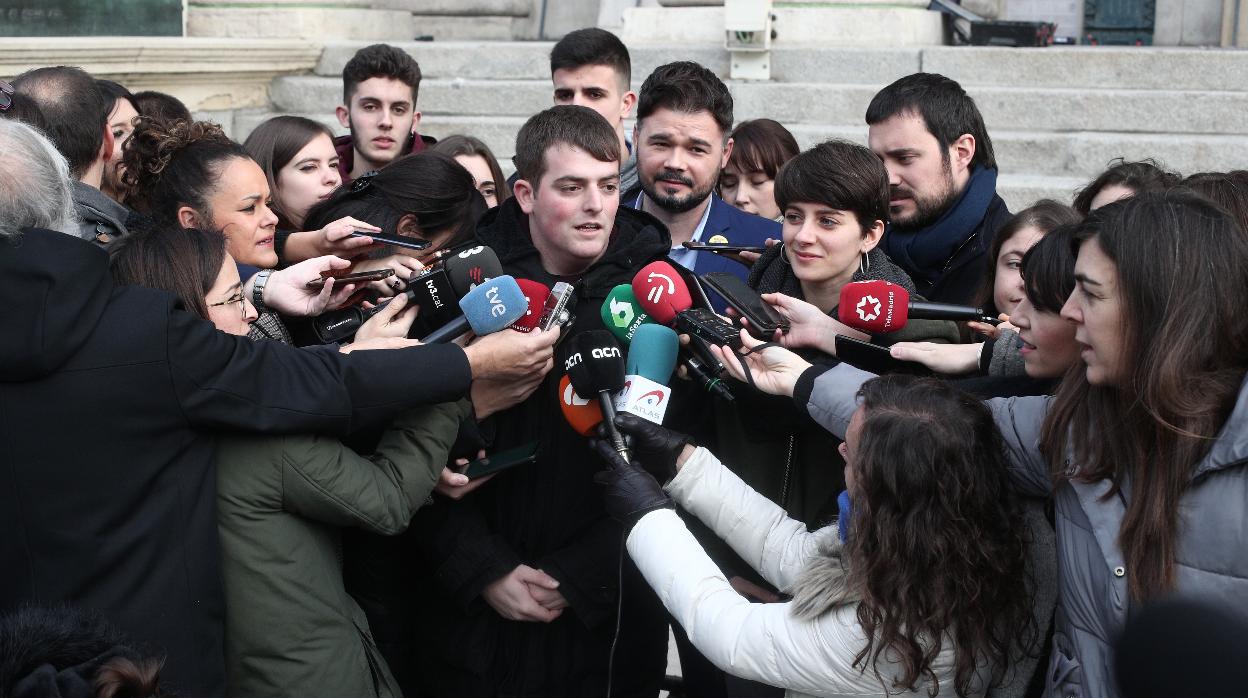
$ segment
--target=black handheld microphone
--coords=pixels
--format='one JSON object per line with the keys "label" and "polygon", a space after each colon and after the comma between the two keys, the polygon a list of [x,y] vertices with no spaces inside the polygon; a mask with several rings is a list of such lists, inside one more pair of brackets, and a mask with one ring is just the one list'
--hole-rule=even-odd
{"label": "black handheld microphone", "polygon": [[612,334],[605,330],[589,330],[570,337],[564,361],[564,367],[576,394],[583,396],[598,395],[604,421],[614,449],[626,460],[631,460],[622,436],[614,424],[616,412],[611,393],[622,390],[625,382],[625,364],[623,353]]}

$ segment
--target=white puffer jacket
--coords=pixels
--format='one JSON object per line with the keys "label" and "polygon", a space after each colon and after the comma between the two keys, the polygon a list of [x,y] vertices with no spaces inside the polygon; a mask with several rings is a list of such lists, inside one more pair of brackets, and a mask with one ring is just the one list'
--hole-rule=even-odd
{"label": "white puffer jacket", "polygon": [[[630,555],[671,614],[680,622],[694,645],[718,667],[733,675],[787,689],[787,696],[928,696],[926,683],[919,682],[919,692],[888,693],[873,672],[853,667],[855,656],[865,647],[866,638],[856,619],[856,604],[839,605],[811,621],[794,617],[790,603],[754,604],[739,595],[702,549],[674,511],[665,509],[648,513],[633,528],[626,543]],[[792,595],[802,570],[825,554],[820,552],[837,543],[835,525],[808,533],[805,524],[787,517],[783,509],[754,491],[706,450],[699,448],[665,489],[680,505],[700,519],[777,588]],[[954,696],[952,641],[947,637],[932,668],[941,684],[938,696]],[[895,671],[884,653],[879,669],[890,688]]]}

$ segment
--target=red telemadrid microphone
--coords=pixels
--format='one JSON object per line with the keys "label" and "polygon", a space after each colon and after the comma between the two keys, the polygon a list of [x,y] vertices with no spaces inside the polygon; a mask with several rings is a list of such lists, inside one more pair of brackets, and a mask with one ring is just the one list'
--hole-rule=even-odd
{"label": "red telemadrid microphone", "polygon": [[531,332],[539,324],[546,301],[551,289],[544,284],[526,279],[516,279],[517,283],[524,295],[528,303],[528,307],[524,315],[509,327],[523,333]]}
{"label": "red telemadrid microphone", "polygon": [[838,320],[850,327],[873,334],[883,334],[899,330],[904,327],[909,319],[943,320],[960,321],[970,320],[995,324],[998,320],[985,315],[982,309],[968,306],[910,300],[909,292],[900,285],[881,280],[872,280],[847,283],[842,287],[838,305]]}
{"label": "red telemadrid microphone", "polygon": [[662,324],[671,324],[679,312],[689,309],[692,305],[692,299],[688,287],[681,276],[667,261],[655,261],[642,268],[631,281],[634,294],[642,308],[658,322]]}
{"label": "red telemadrid microphone", "polygon": [[597,400],[583,398],[574,391],[569,376],[565,375],[559,381],[559,393],[561,410],[566,420],[573,429],[583,436],[594,436],[596,427],[603,419],[603,414]]}

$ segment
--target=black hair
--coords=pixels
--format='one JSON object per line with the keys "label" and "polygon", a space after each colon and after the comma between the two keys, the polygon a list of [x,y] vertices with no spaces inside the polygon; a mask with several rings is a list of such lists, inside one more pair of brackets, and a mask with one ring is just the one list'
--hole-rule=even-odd
{"label": "black hair", "polygon": [[205,298],[215,283],[224,263],[226,252],[226,238],[218,231],[183,227],[154,221],[132,229],[109,247],[110,269],[115,282],[122,285],[138,285],[169,291],[180,299],[185,309],[205,319],[210,319]]}
{"label": "black hair", "polygon": [[1083,217],[1070,207],[1050,199],[1041,199],[1030,206],[1015,213],[995,234],[987,260],[985,277],[979,293],[979,306],[983,308],[986,314],[994,317],[1006,310],[996,308],[994,295],[997,269],[997,259],[1006,242],[1024,228],[1032,227],[1047,235],[1059,226],[1077,224]]}
{"label": "black hair", "polygon": [[322,123],[303,117],[290,115],[282,115],[267,120],[250,133],[243,146],[265,173],[275,203],[270,207],[279,217],[278,228],[291,229],[292,225],[287,213],[281,207],[277,184],[277,175],[295,156],[317,136],[326,135],[332,143],[335,134]]}
{"label": "black hair", "polygon": [[734,143],[728,164],[736,166],[743,174],[756,171],[764,172],[769,178],[774,180],[780,168],[800,152],[800,148],[792,133],[779,123],[771,119],[761,118],[741,122],[732,131],[730,135]]}
{"label": "black hair", "polygon": [[679,61],[660,66],[647,77],[641,88],[638,102],[637,121],[641,122],[661,107],[675,112],[691,114],[703,111],[709,111],[725,138],[731,129],[733,121],[733,98],[726,85],[710,70],[693,61]]}
{"label": "black hair", "polygon": [[1131,189],[1135,195],[1144,192],[1163,191],[1178,185],[1181,177],[1178,173],[1166,170],[1162,164],[1152,158],[1138,161],[1127,161],[1122,158],[1116,158],[1110,162],[1108,168],[1087,185],[1080,190],[1073,203],[1073,209],[1086,216],[1090,212],[1093,199],[1105,188],[1116,185]]}
{"label": "black hair", "polygon": [[113,107],[118,99],[124,99],[129,102],[131,106],[136,112],[141,113],[138,102],[133,93],[123,85],[112,80],[98,79],[97,83],[100,88],[110,100],[110,116],[113,110]]}
{"label": "black hair", "polygon": [[610,32],[599,28],[585,28],[570,32],[556,43],[550,54],[550,69],[552,74],[558,70],[573,70],[588,66],[604,65],[613,69],[619,78],[623,91],[627,91],[631,78],[631,59],[627,48],[619,38]]}
{"label": "black hair", "polygon": [[304,228],[316,230],[335,220],[348,216],[370,222],[391,235],[398,231],[403,216],[412,215],[421,237],[426,239],[449,233],[447,241],[440,244],[439,248],[453,248],[475,237],[476,222],[487,209],[484,199],[476,188],[471,174],[451,157],[442,153],[427,151],[398,158],[381,170],[358,179],[348,186],[340,187],[331,198],[315,205],[306,215]]}
{"label": "black hair", "polygon": [[506,185],[506,179],[494,154],[484,142],[473,136],[454,134],[439,140],[433,147],[433,151],[446,154],[453,158],[457,156],[476,156],[484,159],[489,169],[495,186],[497,204],[501,203],[512,196],[511,188]]}
{"label": "black hair", "polygon": [[1236,170],[1228,172],[1195,173],[1183,180],[1182,185],[1189,188],[1225,209],[1237,222],[1242,232],[1248,236],[1248,170]]}
{"label": "black hair", "polygon": [[557,145],[563,144],[582,150],[601,162],[620,162],[622,154],[618,135],[609,123],[597,112],[587,107],[572,105],[559,105],[547,109],[531,117],[521,128],[517,136],[514,161],[519,178],[529,182],[535,190],[546,170],[546,156],[549,149]]}
{"label": "black hair", "polygon": [[889,219],[889,193],[888,174],[882,161],[866,147],[843,140],[831,140],[820,144],[788,161],[777,174],[773,191],[777,205],[783,211],[793,203],[818,203],[837,210],[852,211],[857,218],[864,236],[877,220],[887,223]]}
{"label": "black hair", "polygon": [[409,86],[412,91],[412,106],[415,107],[422,75],[418,62],[404,51],[388,44],[373,44],[357,51],[344,67],[342,72],[343,86],[343,104],[349,106],[359,84],[371,78],[382,77],[397,80]]}
{"label": "black hair", "polygon": [[73,177],[80,179],[99,157],[104,141],[108,118],[114,106],[114,99],[103,91],[94,77],[77,67],[57,66],[33,69],[23,73],[13,80],[15,102],[32,101],[42,122],[37,125],[66,159]]}
{"label": "black hair", "polygon": [[1076,257],[1072,239],[1078,221],[1060,225],[1048,231],[1043,238],[1030,248],[1023,256],[1021,274],[1027,299],[1036,309],[1053,314],[1058,314],[1074,290],[1075,284],[1074,272]]}
{"label": "black hair", "polygon": [[171,95],[158,91],[148,90],[135,93],[136,109],[141,115],[172,124],[178,121],[190,122],[193,118],[190,111],[183,102]]}
{"label": "black hair", "polygon": [[944,161],[948,163],[948,150],[953,142],[965,134],[973,135],[975,142],[975,152],[971,165],[993,169],[997,168],[993,147],[981,114],[974,101],[956,81],[938,74],[920,72],[901,78],[879,91],[869,104],[865,118],[867,125],[873,125],[903,114],[913,114],[921,117],[928,131],[939,143]]}
{"label": "black hair", "polygon": [[177,225],[177,211],[182,206],[188,206],[198,213],[204,224],[212,220],[207,202],[218,185],[224,162],[235,158],[252,159],[243,146],[227,137],[219,124],[202,121],[179,121],[171,123],[141,115],[136,121],[136,127],[123,149],[124,183],[130,192],[126,204],[160,221]]}

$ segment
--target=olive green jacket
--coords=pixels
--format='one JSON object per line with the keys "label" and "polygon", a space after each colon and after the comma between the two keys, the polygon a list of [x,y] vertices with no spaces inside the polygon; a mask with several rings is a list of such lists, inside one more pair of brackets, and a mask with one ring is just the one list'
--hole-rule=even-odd
{"label": "olive green jacket", "polygon": [[364,613],[345,590],[342,575],[341,527],[351,526],[386,535],[405,531],[414,512],[426,501],[437,482],[468,406],[467,400],[413,409],[397,417],[370,458],[361,457],[335,439],[313,435],[231,435],[222,439],[218,468],[218,512],[226,596],[226,657],[228,696],[292,696],[397,697],[402,695],[374,642]]}

